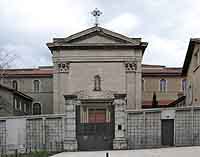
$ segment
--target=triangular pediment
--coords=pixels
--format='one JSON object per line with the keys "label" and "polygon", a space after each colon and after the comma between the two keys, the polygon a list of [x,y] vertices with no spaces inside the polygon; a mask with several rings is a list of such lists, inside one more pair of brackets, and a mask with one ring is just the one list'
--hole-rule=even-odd
{"label": "triangular pediment", "polygon": [[140,39],[136,38],[135,39],[131,38],[125,36],[111,31],[101,27],[93,27],[88,29],[70,36],[66,38],[56,38],[55,37],[54,42],[60,42],[70,44],[87,44],[91,43],[93,44],[98,43],[96,44],[105,43],[107,44],[112,43],[110,44],[116,43],[135,44],[133,45],[137,44],[136,45],[140,44]]}
{"label": "triangular pediment", "polygon": [[124,43],[124,41],[121,41],[108,36],[102,35],[101,35],[97,33],[98,34],[93,34],[92,36],[92,34],[85,36],[83,36],[83,37],[76,40],[72,41],[72,43]]}

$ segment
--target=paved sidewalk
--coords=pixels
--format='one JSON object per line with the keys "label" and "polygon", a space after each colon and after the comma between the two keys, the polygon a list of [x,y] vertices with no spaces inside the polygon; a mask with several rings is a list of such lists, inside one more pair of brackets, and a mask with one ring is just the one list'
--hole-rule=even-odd
{"label": "paved sidewalk", "polygon": [[109,154],[109,157],[200,157],[200,146],[196,146],[194,147],[173,147],[169,148],[151,149],[135,150],[131,150],[113,151],[99,151],[81,152],[65,152],[52,156],[55,157],[106,157],[106,152],[110,153]]}

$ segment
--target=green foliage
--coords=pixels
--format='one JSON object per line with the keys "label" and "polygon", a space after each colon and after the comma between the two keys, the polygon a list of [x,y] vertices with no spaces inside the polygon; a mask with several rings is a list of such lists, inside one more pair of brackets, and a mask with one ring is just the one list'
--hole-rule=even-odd
{"label": "green foliage", "polygon": [[0,154],[0,157],[48,157],[48,152],[45,150],[39,150],[41,151],[36,151],[26,154],[22,154],[15,152],[17,153],[7,155],[5,154]]}
{"label": "green foliage", "polygon": [[40,151],[36,151],[31,153],[30,156],[31,157],[48,157],[48,152],[44,150]]}

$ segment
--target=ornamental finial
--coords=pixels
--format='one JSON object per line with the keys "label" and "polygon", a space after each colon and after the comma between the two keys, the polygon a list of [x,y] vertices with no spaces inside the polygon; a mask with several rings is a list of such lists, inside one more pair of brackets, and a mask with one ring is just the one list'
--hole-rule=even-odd
{"label": "ornamental finial", "polygon": [[97,28],[98,24],[99,26],[98,19],[102,13],[99,9],[95,8],[96,9],[91,12],[91,13],[95,18],[95,24],[94,24]]}

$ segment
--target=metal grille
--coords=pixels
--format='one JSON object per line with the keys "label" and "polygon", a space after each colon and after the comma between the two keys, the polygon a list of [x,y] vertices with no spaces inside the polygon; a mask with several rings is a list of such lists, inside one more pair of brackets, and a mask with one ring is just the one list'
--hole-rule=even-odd
{"label": "metal grille", "polygon": [[200,145],[200,110],[194,110],[193,126],[193,144],[196,145]]}
{"label": "metal grille", "polygon": [[144,124],[144,115],[143,113],[139,113],[133,114],[130,113],[128,116],[128,126],[127,130],[128,136],[129,141],[128,139],[129,144],[128,144],[130,148],[141,148],[144,144],[145,140],[144,131],[145,133]]}
{"label": "metal grille", "polygon": [[0,152],[1,150],[0,154],[2,154],[6,153],[6,121],[4,120],[0,120]]}
{"label": "metal grille", "polygon": [[34,150],[43,149],[44,147],[44,142],[43,144],[44,139],[43,134],[43,120],[42,118],[38,118],[36,119],[28,119],[26,124],[27,126],[26,125],[27,131],[27,147],[29,150],[33,150],[34,148]]}
{"label": "metal grille", "polygon": [[181,111],[176,111],[175,126],[175,130],[176,130],[175,134],[176,138],[176,145],[191,145],[192,143],[192,116],[191,111],[187,110],[183,110]]}
{"label": "metal grille", "polygon": [[[112,106],[110,106],[111,119],[110,122],[96,123],[81,123],[80,120],[80,108],[78,105],[76,108],[76,135],[78,143],[79,150],[103,150],[112,149],[112,143],[114,136],[114,107]],[[70,129],[67,130],[68,138],[70,134],[71,133],[72,133]],[[67,124],[70,124],[70,119],[66,119],[65,121],[68,121]]]}
{"label": "metal grille", "polygon": [[46,118],[45,125],[45,138],[46,148],[48,152],[59,152],[63,151],[63,123],[62,118],[48,118],[47,120]]}
{"label": "metal grille", "polygon": [[161,127],[160,112],[147,112],[145,118],[145,129],[146,133],[145,131],[146,146],[152,146],[150,147],[159,146],[161,145]]}

